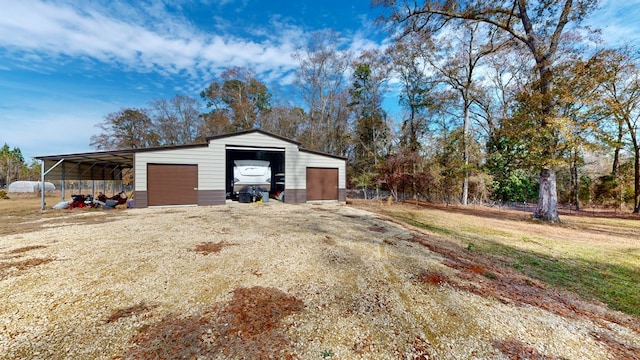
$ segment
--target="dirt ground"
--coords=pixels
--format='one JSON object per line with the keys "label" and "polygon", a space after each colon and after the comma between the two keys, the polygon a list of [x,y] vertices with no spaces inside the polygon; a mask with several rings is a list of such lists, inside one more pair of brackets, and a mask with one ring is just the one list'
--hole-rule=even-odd
{"label": "dirt ground", "polygon": [[101,211],[76,210],[6,218],[0,236],[0,350],[6,359],[140,359],[155,358],[272,359],[634,359],[640,352],[640,326],[638,319],[548,288],[509,269],[471,259],[444,238],[394,222],[368,209],[336,203],[292,205],[273,202],[262,204],[234,204],[210,207],[187,207]]}

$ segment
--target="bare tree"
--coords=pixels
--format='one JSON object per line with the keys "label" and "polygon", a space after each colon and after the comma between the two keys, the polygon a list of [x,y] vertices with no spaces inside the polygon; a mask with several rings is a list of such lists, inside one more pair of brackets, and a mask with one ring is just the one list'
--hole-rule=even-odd
{"label": "bare tree", "polygon": [[152,101],[150,110],[156,131],[159,137],[159,142],[163,145],[181,145],[194,143],[198,139],[200,124],[202,121],[200,114],[200,105],[196,99],[181,95],[177,95],[170,99],[157,99]]}
{"label": "bare tree", "polygon": [[[629,47],[620,49],[604,51],[603,55],[606,61],[606,75],[603,82],[603,97],[607,112],[616,125],[618,130],[616,142],[619,146],[626,139],[631,143],[634,165],[634,213],[640,213],[640,140],[638,131],[640,126],[640,67],[637,60],[640,59],[639,50]],[[614,172],[619,165],[619,150],[616,146],[616,158],[614,162]],[[623,126],[627,128],[623,132]]]}
{"label": "bare tree", "polygon": [[107,115],[102,123],[95,125],[102,131],[98,134],[92,135],[90,139],[90,145],[99,150],[130,149],[156,146],[160,144],[160,138],[155,131],[153,122],[147,109],[140,109],[130,108],[111,113]]}
{"label": "bare tree", "polygon": [[468,197],[470,171],[469,166],[469,157],[471,109],[474,104],[478,93],[483,91],[478,83],[477,72],[483,58],[508,46],[508,42],[500,39],[494,29],[490,28],[486,29],[482,22],[468,22],[457,28],[450,29],[450,34],[443,39],[438,39],[432,47],[432,56],[425,56],[431,65],[442,78],[444,82],[457,93],[461,101],[462,119],[462,145],[464,176],[461,200],[462,205],[467,205]]}
{"label": "bare tree", "polygon": [[400,39],[386,51],[393,64],[393,70],[398,76],[401,88],[399,103],[407,110],[407,114],[403,119],[400,137],[400,142],[403,147],[407,147],[412,152],[419,151],[421,147],[420,141],[427,129],[427,112],[432,103],[431,94],[434,82],[429,73],[428,62],[425,58],[430,49],[429,45],[424,43],[419,36],[407,36]]}
{"label": "bare tree", "polygon": [[352,86],[349,90],[350,98],[349,106],[353,112],[354,120],[354,139],[354,157],[353,161],[356,166],[356,172],[372,172],[379,163],[386,145],[390,140],[390,129],[388,125],[386,113],[382,108],[382,102],[389,73],[389,63],[378,51],[364,51],[353,64]]}
{"label": "bare tree", "polygon": [[268,132],[291,139],[298,139],[301,133],[302,125],[306,119],[307,114],[302,108],[290,106],[276,106],[263,116],[261,123],[261,129]]}
{"label": "bare tree", "polygon": [[314,34],[308,44],[294,55],[300,65],[296,73],[296,83],[299,88],[307,110],[308,121],[300,139],[304,146],[312,150],[322,151],[339,155],[346,155],[347,150],[348,128],[347,95],[345,85],[345,76],[350,64],[352,55],[349,51],[339,49],[339,36],[334,32],[323,31]]}

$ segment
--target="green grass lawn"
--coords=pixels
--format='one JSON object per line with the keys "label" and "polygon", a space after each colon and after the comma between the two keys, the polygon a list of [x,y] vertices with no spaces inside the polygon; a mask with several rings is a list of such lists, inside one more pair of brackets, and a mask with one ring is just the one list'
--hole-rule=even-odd
{"label": "green grass lawn", "polygon": [[463,250],[512,268],[549,286],[571,291],[586,299],[600,301],[607,304],[609,308],[640,317],[640,220],[631,220],[564,216],[562,224],[551,225],[532,220],[526,213],[490,212],[479,209],[475,211],[409,206],[405,205],[377,206],[359,204],[399,221],[438,235]]}

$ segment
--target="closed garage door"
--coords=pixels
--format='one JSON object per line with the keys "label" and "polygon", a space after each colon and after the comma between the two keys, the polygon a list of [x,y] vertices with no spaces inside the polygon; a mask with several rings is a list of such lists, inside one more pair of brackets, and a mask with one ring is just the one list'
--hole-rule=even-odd
{"label": "closed garage door", "polygon": [[198,165],[153,164],[147,164],[147,183],[148,205],[151,206],[174,205],[193,205],[198,203],[197,189],[198,185]]}
{"label": "closed garage door", "polygon": [[307,201],[326,200],[338,200],[338,168],[307,168],[306,172],[307,178],[306,185]]}

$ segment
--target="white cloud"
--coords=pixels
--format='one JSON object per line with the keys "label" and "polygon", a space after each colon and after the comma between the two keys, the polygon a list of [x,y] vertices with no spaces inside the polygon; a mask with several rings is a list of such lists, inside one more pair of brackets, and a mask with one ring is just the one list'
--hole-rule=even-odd
{"label": "white cloud", "polygon": [[[140,71],[157,70],[168,74],[187,73],[207,73],[211,67],[246,66],[289,70],[293,65],[290,56],[294,48],[291,42],[302,33],[294,28],[282,27],[283,33],[273,35],[262,43],[235,37],[228,34],[204,34],[178,15],[167,13],[162,6],[153,6],[143,19],[139,10],[119,4],[113,8],[119,11],[118,16],[109,12],[114,10],[98,7],[79,9],[68,4],[32,1],[15,1],[4,7],[0,23],[0,46],[8,49],[25,61],[27,56],[39,54],[54,58],[62,56],[75,57],[87,57],[103,62],[119,63],[129,69]],[[162,25],[151,20],[163,18]]]}
{"label": "white cloud", "polygon": [[[174,91],[195,95],[226,68],[234,66],[253,68],[260,79],[276,86],[285,86],[293,83],[295,70],[299,64],[291,55],[305,45],[310,33],[302,27],[294,25],[298,19],[274,16],[269,23],[242,29],[243,37],[237,31],[241,25],[229,20],[217,9],[232,4],[236,9],[248,6],[247,0],[200,0],[212,9],[208,24],[196,24],[182,14],[180,9],[194,6],[192,0],[144,0],[127,2],[94,0],[17,0],[3,1],[0,19],[0,71],[27,70],[24,74],[39,73],[38,80],[9,82],[0,76],[0,91],[6,91],[0,100],[0,145],[5,142],[21,148],[26,158],[46,154],[90,151],[89,137],[99,132],[95,126],[109,113],[124,107],[144,106],[149,99]],[[342,37],[341,47],[355,52],[376,46],[365,31]],[[74,68],[78,71],[69,74],[69,85],[63,77]],[[82,80],[72,86],[73,77]]]}
{"label": "white cloud", "polygon": [[[4,48],[10,56],[18,60],[15,65],[46,73],[48,59],[87,59],[113,65],[128,71],[147,72],[154,71],[166,76],[185,75],[192,81],[205,77],[211,80],[211,76],[230,66],[249,67],[255,69],[259,76],[267,72],[272,80],[282,77],[282,81],[289,82],[290,73],[298,64],[292,58],[292,54],[304,45],[309,33],[276,14],[264,28],[257,27],[247,30],[254,34],[251,38],[242,38],[228,32],[234,25],[218,15],[212,15],[211,29],[215,33],[208,33],[197,27],[181,14],[168,9],[182,7],[185,1],[147,1],[135,6],[118,1],[106,2],[87,0],[81,3],[70,0],[61,0],[46,2],[34,0],[12,1],[3,7],[3,15],[0,19],[0,48]],[[356,53],[362,50],[379,46],[363,30],[343,37],[344,46]],[[223,5],[230,1],[222,0],[213,5]],[[238,6],[247,6],[243,0],[238,2]],[[363,25],[365,29],[373,27]]]}
{"label": "white cloud", "polygon": [[617,46],[632,42],[638,43],[640,32],[640,24],[638,20],[640,17],[640,5],[637,1],[619,0],[605,0],[601,2],[599,9],[595,11],[584,23],[596,29],[602,29],[602,39],[605,46]]}

